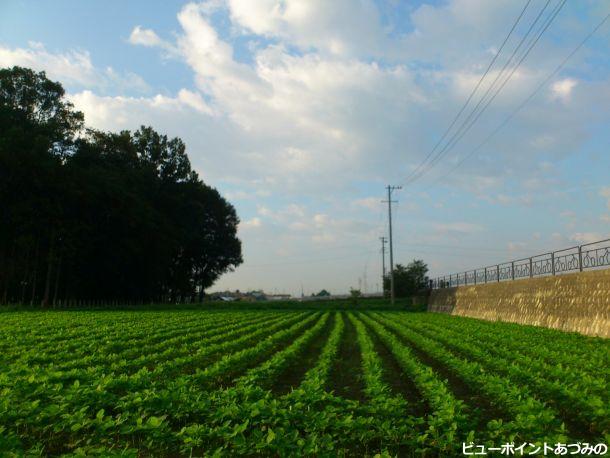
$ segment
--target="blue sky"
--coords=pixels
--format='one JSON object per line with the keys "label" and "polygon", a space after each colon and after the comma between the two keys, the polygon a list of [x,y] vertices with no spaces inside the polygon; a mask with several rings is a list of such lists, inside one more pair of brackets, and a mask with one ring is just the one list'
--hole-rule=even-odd
{"label": "blue sky", "polygon": [[[46,71],[50,77],[63,83],[76,107],[84,112],[88,125],[105,130],[134,129],[143,123],[185,140],[192,162],[206,182],[220,190],[238,209],[245,264],[222,278],[214,288],[264,289],[300,293],[302,283],[306,294],[325,288],[338,293],[359,285],[372,292],[378,285],[381,269],[378,237],[387,233],[383,186],[403,183],[436,143],[476,84],[525,2],[472,0],[400,2],[391,0],[309,0],[213,0],[192,3],[173,1],[60,1],[8,1],[0,3],[0,66],[23,65]],[[610,24],[609,20],[547,85],[502,130],[451,174],[443,176],[468,154],[530,94],[610,10],[606,1],[568,2],[499,95],[472,128],[428,174],[396,194],[395,243],[397,263],[420,257],[428,262],[433,274],[450,273],[610,236],[610,141]],[[546,0],[533,0],[505,49],[512,50]],[[490,74],[493,78],[509,54],[505,51]],[[559,0],[551,0],[548,12]]]}

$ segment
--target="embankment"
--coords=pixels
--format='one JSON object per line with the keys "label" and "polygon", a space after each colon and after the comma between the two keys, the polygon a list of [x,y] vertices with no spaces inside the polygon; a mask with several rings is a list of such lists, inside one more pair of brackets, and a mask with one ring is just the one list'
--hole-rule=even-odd
{"label": "embankment", "polygon": [[610,337],[610,269],[600,270],[485,284],[439,289],[431,291],[428,302],[428,311],[445,313],[488,320],[496,320],[548,327],[568,331],[574,331],[593,336]]}

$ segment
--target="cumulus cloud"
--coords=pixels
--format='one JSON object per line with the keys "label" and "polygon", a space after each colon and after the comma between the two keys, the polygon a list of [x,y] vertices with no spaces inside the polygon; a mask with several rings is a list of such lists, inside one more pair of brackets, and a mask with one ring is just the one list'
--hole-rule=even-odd
{"label": "cumulus cloud", "polygon": [[[515,9],[511,2],[479,6],[482,18],[467,18],[465,12],[475,8],[470,1],[459,0],[440,6],[422,5],[412,12],[413,32],[399,37],[389,35],[389,29],[381,26],[379,12],[373,2],[321,2],[315,5],[294,1],[245,2],[240,0],[188,3],[177,13],[181,30],[175,42],[176,57],[185,61],[193,69],[196,89],[182,89],[174,97],[162,96],[179,103],[160,103],[152,97],[136,100],[118,96],[116,100],[102,99],[85,115],[93,121],[112,118],[107,113],[117,110],[117,119],[126,125],[130,107],[133,119],[144,110],[192,108],[203,114],[226,120],[224,128],[214,133],[215,138],[227,131],[231,137],[222,152],[223,158],[236,164],[229,179],[252,183],[254,175],[268,191],[280,189],[296,192],[311,184],[311,191],[323,191],[316,181],[339,188],[356,179],[388,179],[387,163],[398,163],[388,174],[403,179],[425,153],[429,119],[434,118],[440,126],[452,111],[445,106],[460,103],[484,69],[471,63],[487,61],[496,33],[493,28],[485,29],[485,20],[499,22],[503,14]],[[498,141],[497,161],[472,161],[451,177],[450,182],[489,200],[489,190],[503,186],[499,163],[508,164],[514,174],[521,173],[525,182],[534,170],[529,163],[540,157],[533,154],[525,159],[513,155],[514,150],[526,150],[534,144],[540,155],[556,154],[572,149],[575,141],[574,128],[556,129],[557,119],[552,123],[544,121],[549,117],[537,113],[535,121],[519,137],[511,137],[510,142]],[[442,63],[440,71],[404,64],[405,60],[394,61],[393,48],[414,52],[418,48],[435,49],[436,43],[422,44],[437,33],[452,27],[469,29],[467,37],[491,42],[480,56],[467,56],[470,66],[447,57],[452,51],[441,48],[426,54]],[[252,64],[236,60],[235,51],[228,37],[220,34],[212,18],[219,11],[225,11],[233,25],[245,34],[274,38],[268,43],[250,48]],[[524,93],[541,74],[523,65],[506,89],[506,101],[512,104],[516,93]],[[134,44],[164,48],[168,44],[153,30],[138,25],[133,28],[129,41]],[[196,118],[176,132],[198,148],[199,141],[190,132],[207,120]],[[363,52],[334,52],[328,34],[336,35],[339,42],[352,43]],[[511,197],[499,192],[498,202],[508,204]],[[362,22],[370,24],[363,30],[355,26]],[[295,53],[291,46],[301,46],[302,53]],[[529,204],[522,199],[512,199],[515,203]],[[390,61],[382,64],[370,56]],[[566,125],[574,120],[566,113]],[[391,47],[378,45],[390,40]]]}
{"label": "cumulus cloud", "polygon": [[523,252],[527,245],[525,242],[509,242],[507,246],[508,251],[512,253],[515,252]]}
{"label": "cumulus cloud", "polygon": [[143,28],[138,25],[132,31],[129,38],[129,41],[131,44],[140,45],[151,47],[159,46],[163,44],[163,40],[152,30]]}
{"label": "cumulus cloud", "polygon": [[437,233],[444,234],[470,234],[479,233],[485,229],[482,225],[466,222],[451,222],[449,223],[435,223],[433,226]]}
{"label": "cumulus cloud", "polygon": [[551,86],[552,98],[561,100],[561,101],[565,102],[569,100],[573,90],[579,82],[572,78],[567,78],[554,82]]}
{"label": "cumulus cloud", "polygon": [[374,212],[379,211],[381,203],[379,197],[367,197],[365,198],[357,199],[352,201],[352,205],[356,207],[364,208],[370,211]]}
{"label": "cumulus cloud", "polygon": [[64,84],[103,90],[111,89],[115,91],[134,90],[141,92],[147,91],[149,87],[142,77],[134,73],[118,73],[111,66],[101,70],[93,65],[89,52],[81,50],[73,50],[60,53],[49,52],[43,44],[36,42],[30,42],[27,48],[10,48],[0,44],[0,67],[6,67],[19,66],[31,68],[38,71],[45,71],[51,79],[58,80]]}
{"label": "cumulus cloud", "polygon": [[142,46],[152,48],[157,48],[163,50],[163,57],[170,58],[179,58],[180,56],[179,51],[175,45],[168,41],[161,39],[154,30],[145,28],[139,25],[138,25],[133,28],[127,41],[131,44],[137,46]]}
{"label": "cumulus cloud", "polygon": [[246,230],[256,228],[260,228],[262,225],[262,221],[259,217],[254,217],[250,219],[239,223],[239,230]]}
{"label": "cumulus cloud", "polygon": [[602,187],[599,192],[600,196],[601,196],[607,200],[607,207],[610,211],[610,186],[606,187]]}
{"label": "cumulus cloud", "polygon": [[397,46],[389,40],[381,24],[378,10],[373,2],[369,0],[355,2],[348,0],[335,0],[331,2],[320,0],[313,0],[305,2],[298,0],[266,0],[254,2],[249,0],[227,0],[232,20],[247,33],[280,38],[306,50],[313,48],[324,54],[344,56],[379,56],[388,53],[387,47]]}
{"label": "cumulus cloud", "polygon": [[[192,73],[193,83],[174,92],[154,91],[133,94],[147,85],[135,75],[95,67],[89,54],[81,49],[54,53],[35,43],[25,48],[0,47],[0,66],[19,64],[47,70],[53,78],[76,85],[69,93],[76,106],[85,112],[87,124],[104,130],[133,129],[145,123],[185,140],[194,165],[200,173],[238,203],[238,213],[247,215],[241,225],[248,259],[310,248],[312,243],[327,246],[337,240],[377,248],[377,239],[383,229],[370,217],[381,205],[373,190],[393,182],[400,183],[428,153],[482,74],[506,30],[506,18],[519,13],[513,0],[487,2],[460,0],[418,5],[399,18],[384,17],[377,1],[215,0],[184,5],[177,13],[178,29],[170,41],[144,24],[134,26],[127,41],[133,45],[156,48],[159,53],[186,64]],[[421,204],[421,226],[437,238],[475,236],[486,230],[502,247],[507,245],[501,231],[490,231],[494,223],[454,213],[456,198],[471,205],[535,206],[543,190],[557,187],[559,170],[549,165],[578,152],[589,136],[589,126],[607,117],[610,98],[606,79],[573,79],[569,65],[549,90],[511,120],[511,124],[465,164],[442,181],[449,191],[435,192],[427,205]],[[554,67],[565,52],[545,36],[537,47],[545,50],[526,61],[477,124],[422,182],[431,185],[477,145]],[[417,210],[416,200],[402,199],[399,209]],[[567,235],[557,233],[551,241],[567,243]],[[232,277],[236,284],[243,278],[240,269]],[[610,202],[610,187],[599,194]],[[556,219],[563,208],[548,209]],[[579,68],[581,56],[574,56],[573,68]]]}
{"label": "cumulus cloud", "polygon": [[88,124],[106,130],[135,129],[145,122],[154,124],[154,120],[162,119],[166,121],[170,118],[181,114],[192,115],[193,111],[209,115],[212,111],[198,94],[185,90],[181,90],[177,97],[169,97],[158,94],[152,97],[146,97],[100,96],[89,90],[86,90],[69,96],[75,107],[85,113]]}
{"label": "cumulus cloud", "polygon": [[579,232],[571,235],[569,238],[572,241],[580,243],[591,243],[599,241],[605,238],[602,234],[595,232]]}

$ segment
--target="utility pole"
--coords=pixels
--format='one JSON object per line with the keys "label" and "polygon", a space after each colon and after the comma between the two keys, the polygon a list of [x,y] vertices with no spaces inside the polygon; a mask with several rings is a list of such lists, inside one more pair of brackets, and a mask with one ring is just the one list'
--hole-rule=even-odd
{"label": "utility pole", "polygon": [[385,276],[386,278],[385,259],[385,245],[387,241],[386,237],[380,237],[380,238],[382,245],[381,251],[382,257],[382,291],[385,292],[384,286]]}
{"label": "utility pole", "polygon": [[390,281],[391,303],[393,306],[395,301],[394,278],[393,251],[392,221],[392,203],[396,203],[398,201],[392,201],[391,196],[393,191],[401,189],[403,188],[400,186],[395,186],[387,185],[388,200],[383,202],[388,202],[389,228],[389,233],[390,273]]}
{"label": "utility pole", "polygon": [[367,263],[365,263],[363,275],[363,293],[366,294],[367,294],[368,290],[367,275],[368,260]]}

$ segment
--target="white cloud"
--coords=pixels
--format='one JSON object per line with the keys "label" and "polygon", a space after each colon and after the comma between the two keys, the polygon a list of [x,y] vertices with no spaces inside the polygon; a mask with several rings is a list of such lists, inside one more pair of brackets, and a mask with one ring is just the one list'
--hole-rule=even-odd
{"label": "white cloud", "polygon": [[572,241],[580,243],[592,243],[604,239],[604,236],[602,234],[595,232],[579,232],[571,235],[569,238]]}
{"label": "white cloud", "polygon": [[163,42],[159,36],[153,31],[155,30],[145,29],[138,25],[134,27],[129,36],[129,42],[134,45],[151,46],[160,46]]}
{"label": "white cloud", "polygon": [[163,40],[152,30],[143,28],[138,25],[132,31],[129,38],[129,41],[131,44],[140,45],[151,47],[159,46],[163,44]]}
{"label": "white cloud", "polygon": [[136,46],[141,46],[153,48],[160,48],[163,52],[163,57],[168,58],[180,58],[180,54],[179,51],[175,45],[159,37],[155,31],[151,29],[144,28],[138,25],[133,28],[128,40],[129,43]]}
{"label": "white cloud", "polygon": [[553,232],[550,237],[553,242],[556,243],[564,243],[566,238],[565,236],[558,232]]}
{"label": "white cloud", "polygon": [[367,197],[352,201],[352,205],[356,207],[364,208],[370,211],[375,212],[379,211],[381,207],[381,199],[378,197]]}
{"label": "white cloud", "polygon": [[552,99],[558,99],[564,102],[569,100],[573,90],[579,82],[572,78],[568,78],[557,81],[551,85]]}
{"label": "white cloud", "polygon": [[213,110],[208,105],[200,94],[183,88],[178,93],[178,100],[184,104],[202,113],[207,114],[213,114]]}
{"label": "white cloud", "polygon": [[443,234],[451,233],[468,234],[472,234],[482,232],[484,229],[484,227],[478,224],[465,222],[453,222],[449,223],[436,223],[432,225],[438,233]]}
{"label": "white cloud", "polygon": [[313,48],[323,53],[342,56],[371,55],[376,56],[387,54],[387,48],[396,46],[387,37],[380,21],[379,13],[374,3],[369,0],[355,2],[348,0],[335,0],[331,2],[323,0],[310,0],[306,2],[299,0],[264,0],[260,1],[242,0],[227,0],[232,20],[248,33],[280,38],[305,50]]}
{"label": "white cloud", "polygon": [[229,201],[236,200],[250,200],[255,198],[257,197],[253,194],[243,190],[234,190],[236,191],[231,191],[225,192],[225,196]]}
{"label": "white cloud", "polygon": [[603,187],[601,188],[599,193],[603,198],[607,199],[607,207],[610,211],[610,186],[606,187]]}
{"label": "white cloud", "polygon": [[[454,0],[421,5],[399,20],[410,27],[398,29],[382,17],[375,1],[217,0],[186,4],[178,13],[179,28],[171,42],[160,38],[167,35],[139,25],[131,29],[130,44],[153,47],[190,66],[194,84],[171,94],[132,94],[138,79],[111,69],[96,69],[87,51],[50,52],[40,45],[13,49],[0,46],[0,66],[14,62],[47,70],[53,78],[79,86],[68,91],[76,106],[85,112],[87,125],[108,130],[134,129],[146,123],[169,135],[184,138],[193,164],[207,180],[236,202],[239,214],[250,215],[256,203],[256,214],[241,224],[248,259],[265,258],[269,253],[303,251],[318,243],[329,247],[338,241],[377,249],[378,237],[385,230],[370,215],[381,208],[380,198],[369,196],[389,182],[399,183],[425,157],[482,74],[505,31],[507,17],[514,17],[518,8],[513,1]],[[501,134],[444,181],[450,192],[431,190],[432,199],[421,205],[421,218],[407,220],[438,239],[484,233],[499,246],[506,246],[507,234],[482,211],[482,217],[455,222],[465,217],[456,212],[456,200],[468,205],[512,205],[519,222],[518,206],[531,205],[555,218],[570,203],[542,208],[537,198],[542,191],[557,188],[560,169],[548,165],[577,152],[589,135],[588,128],[606,117],[610,100],[607,81],[577,80],[566,78],[549,87],[550,96],[536,98]],[[511,81],[457,148],[440,162],[434,172],[421,182],[432,189],[432,178],[450,168],[485,136],[539,83],[563,55],[545,38],[538,46],[545,51],[524,62]],[[410,200],[401,197],[396,221],[417,207]],[[564,232],[550,236],[555,243],[568,243],[566,235],[581,229],[561,227]],[[236,284],[246,277],[238,271],[227,277]],[[610,201],[610,188],[599,195]],[[556,100],[569,101],[558,110]],[[345,276],[360,266],[340,272]],[[600,107],[593,116],[592,105]]]}
{"label": "white cloud", "polygon": [[260,228],[262,225],[262,221],[259,217],[254,217],[246,221],[240,222],[239,227],[240,230],[256,228]]}
{"label": "white cloud", "polygon": [[166,124],[173,116],[174,119],[181,114],[186,118],[194,112],[209,114],[212,110],[195,94],[185,90],[180,91],[177,98],[167,97],[159,94],[152,97],[113,97],[97,95],[91,91],[86,90],[69,96],[75,107],[85,113],[87,124],[103,130],[136,129],[142,124],[157,124],[161,118]]}
{"label": "white cloud", "polygon": [[523,252],[524,250],[527,246],[527,244],[523,242],[509,242],[507,245],[507,249],[511,252]]}
{"label": "white cloud", "polygon": [[61,53],[54,53],[47,50],[43,44],[36,42],[30,42],[28,48],[9,48],[0,44],[0,67],[6,67],[19,66],[31,68],[37,71],[45,71],[50,79],[59,81],[65,85],[75,85],[80,87],[95,88],[102,90],[135,90],[141,92],[147,91],[149,87],[141,77],[134,73],[119,74],[111,67],[102,70],[95,67],[92,62],[89,52],[80,50],[73,50]]}
{"label": "white cloud", "polygon": [[[342,42],[349,42],[355,32],[359,41],[370,41],[363,49],[372,49],[389,37],[383,28],[367,34],[352,26],[365,18],[378,27],[379,15],[373,2],[321,2],[315,5],[292,1],[247,2],[231,0],[226,5],[219,1],[185,5],[177,15],[182,31],[177,35],[176,54],[193,69],[197,90],[183,89],[172,99],[176,110],[189,106],[201,113],[217,117],[225,125],[213,133],[214,141],[222,147],[223,165],[228,161],[234,165],[227,180],[237,180],[267,192],[324,192],[358,179],[388,179],[387,163],[398,163],[389,173],[402,179],[412,164],[416,164],[427,148],[422,142],[429,127],[425,117],[432,113],[440,122],[453,111],[446,104],[461,103],[469,87],[480,75],[482,68],[448,60],[441,71],[418,69],[399,63],[381,64],[363,54],[335,53],[327,46],[330,39],[319,32],[337,34]],[[486,21],[463,16],[467,10],[480,9],[481,17],[500,22],[503,13],[514,9],[510,2],[475,7],[468,0],[458,0],[441,7],[422,6],[411,15],[416,30],[402,38],[393,38],[393,45],[412,51],[423,46],[422,39],[451,27],[484,27]],[[500,159],[490,163],[491,171],[476,172],[486,164],[476,160],[453,176],[450,182],[487,199],[490,191],[502,187],[501,169],[495,164],[508,163],[527,181],[533,172],[528,164],[540,157],[533,154],[529,158],[503,156],[503,151],[494,151]],[[214,27],[211,14],[226,7],[234,24],[245,32],[277,38],[269,44],[252,48],[253,65],[236,61],[234,48]],[[118,110],[117,118],[123,126],[137,121],[143,110],[168,109],[171,103],[152,104],[152,98],[137,101],[119,97],[115,100],[105,99],[99,107],[91,106],[87,117],[94,121],[113,118],[102,114]],[[573,148],[565,139],[571,131],[553,128],[553,142],[542,142],[551,134],[521,135],[500,147],[508,152],[526,150],[533,141],[542,154]],[[152,30],[137,25],[132,32],[131,43],[162,47],[163,40]],[[207,120],[196,117],[176,132],[199,151],[201,140],[191,133]],[[516,77],[516,90],[523,92],[540,74],[523,67]],[[512,197],[501,192],[496,202],[508,204]],[[296,43],[302,45],[303,53],[296,54],[288,48]],[[493,27],[476,33],[496,37]],[[219,164],[209,164],[208,172],[221,169]],[[439,49],[436,58],[444,60],[447,54]],[[480,62],[484,58],[471,56],[470,62]],[[320,17],[329,22],[316,25]],[[529,200],[514,200],[528,206]],[[135,111],[130,117],[126,105]],[[253,176],[262,181],[255,186]],[[513,104],[514,96],[509,94],[508,99]],[[546,116],[537,116],[538,123]]]}
{"label": "white cloud", "polygon": [[322,214],[315,214],[313,217],[313,221],[316,227],[319,228],[323,228],[328,225],[329,219],[328,215]]}

